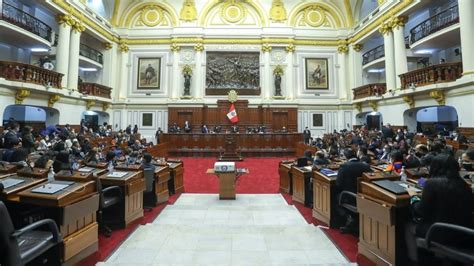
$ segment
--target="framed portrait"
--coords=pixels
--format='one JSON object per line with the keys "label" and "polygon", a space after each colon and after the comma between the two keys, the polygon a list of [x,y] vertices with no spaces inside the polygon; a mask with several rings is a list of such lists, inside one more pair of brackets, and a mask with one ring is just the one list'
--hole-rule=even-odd
{"label": "framed portrait", "polygon": [[313,90],[320,89],[327,90],[329,89],[328,64],[328,60],[325,58],[305,58],[305,66],[306,70],[305,75],[305,82],[307,90]]}
{"label": "framed portrait", "polygon": [[160,90],[160,76],[161,58],[139,58],[138,61],[137,87],[138,90]]}
{"label": "framed portrait", "polygon": [[312,114],[312,126],[315,127],[323,127],[323,114],[319,113],[317,114]]}
{"label": "framed portrait", "polygon": [[142,113],[141,127],[153,127],[153,113]]}

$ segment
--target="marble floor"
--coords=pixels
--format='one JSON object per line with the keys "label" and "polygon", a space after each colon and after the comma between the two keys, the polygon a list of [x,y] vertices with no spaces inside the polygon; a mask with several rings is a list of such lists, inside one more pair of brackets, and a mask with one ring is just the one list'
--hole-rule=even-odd
{"label": "marble floor", "polygon": [[105,261],[96,265],[246,265],[351,265],[348,261],[329,239],[321,229],[307,223],[294,206],[288,205],[280,194],[239,194],[235,201],[220,201],[217,194],[182,194],[174,205],[167,206],[153,223],[141,226]]}

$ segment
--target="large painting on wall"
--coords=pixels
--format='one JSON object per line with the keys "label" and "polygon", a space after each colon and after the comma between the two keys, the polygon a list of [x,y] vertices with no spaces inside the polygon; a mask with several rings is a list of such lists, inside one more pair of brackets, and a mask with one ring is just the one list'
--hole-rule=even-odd
{"label": "large painting on wall", "polygon": [[206,52],[206,95],[225,95],[231,90],[236,90],[239,95],[260,95],[260,52]]}
{"label": "large painting on wall", "polygon": [[328,64],[328,60],[324,58],[306,58],[305,60],[306,76],[305,74],[306,86],[306,90],[322,89],[326,89],[325,90],[329,89]]}
{"label": "large painting on wall", "polygon": [[142,90],[160,90],[160,76],[161,58],[139,58],[138,61],[137,89]]}

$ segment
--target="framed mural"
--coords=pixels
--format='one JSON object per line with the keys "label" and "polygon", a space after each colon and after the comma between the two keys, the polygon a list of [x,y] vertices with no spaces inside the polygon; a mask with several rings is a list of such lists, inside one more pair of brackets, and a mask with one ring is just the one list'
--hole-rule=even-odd
{"label": "framed mural", "polygon": [[206,95],[227,95],[230,90],[234,90],[238,92],[239,95],[260,95],[260,52],[224,52],[206,52]]}
{"label": "framed mural", "polygon": [[161,58],[139,58],[138,61],[137,87],[138,90],[160,90],[160,78]]}
{"label": "framed mural", "polygon": [[306,68],[305,77],[306,90],[314,90],[318,89],[327,90],[329,89],[328,64],[328,60],[325,58],[306,58],[305,61],[305,70]]}
{"label": "framed mural", "polygon": [[319,113],[314,113],[316,114],[312,114],[313,118],[312,121],[313,119],[312,126],[315,127],[323,127],[323,114]]}

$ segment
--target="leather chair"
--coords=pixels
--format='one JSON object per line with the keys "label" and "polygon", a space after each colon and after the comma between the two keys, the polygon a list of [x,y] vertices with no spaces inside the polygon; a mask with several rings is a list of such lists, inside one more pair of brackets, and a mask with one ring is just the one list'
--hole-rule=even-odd
{"label": "leather chair", "polygon": [[[15,231],[9,214],[7,209],[3,202],[0,201],[0,265],[5,266],[10,266],[24,265],[34,261],[35,265],[41,264],[54,265],[60,265],[59,254],[59,245],[57,245],[63,241],[55,222],[51,219],[45,219],[41,220]],[[53,258],[58,260],[56,261],[49,261],[43,257],[39,261],[39,257],[52,248],[57,248],[55,256],[50,256]],[[38,262],[34,260],[38,258]]]}
{"label": "leather chair", "polygon": [[[416,242],[418,248],[424,249],[430,251],[437,257],[443,257],[449,260],[470,265],[474,265],[474,230],[469,228],[457,225],[444,223],[433,223],[428,230],[425,238],[417,238]],[[454,240],[457,243],[453,243]]]}
{"label": "leather chair", "polygon": [[97,220],[99,225],[99,229],[106,237],[110,237],[112,231],[105,221],[103,212],[104,210],[112,207],[120,203],[123,199],[122,194],[122,189],[118,186],[112,186],[102,189],[100,178],[97,178],[96,181],[97,190],[99,193],[99,209],[97,212]]}
{"label": "leather chair", "polygon": [[145,185],[145,190],[143,195],[144,199],[144,210],[149,211],[151,211],[156,205],[156,200],[157,202],[154,186],[154,176],[155,172],[153,168],[146,168],[142,171],[144,172]]}
{"label": "leather chair", "polygon": [[343,209],[347,215],[346,225],[340,228],[342,233],[352,233],[357,236],[358,234],[358,214],[356,202],[357,196],[355,193],[348,191],[342,191],[339,195],[338,203],[339,207]]}

